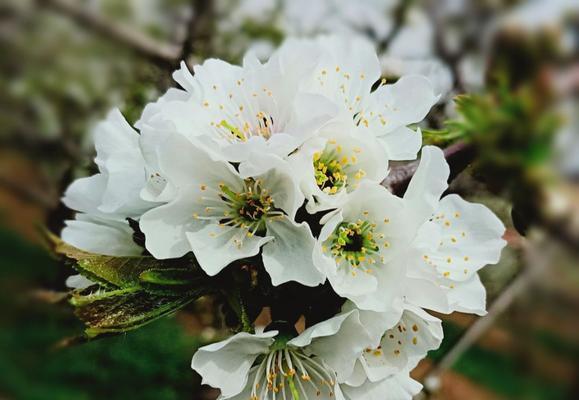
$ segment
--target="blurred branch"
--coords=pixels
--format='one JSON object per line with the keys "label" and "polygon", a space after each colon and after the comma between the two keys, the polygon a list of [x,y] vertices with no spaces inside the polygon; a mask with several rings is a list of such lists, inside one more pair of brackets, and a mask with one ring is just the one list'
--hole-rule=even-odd
{"label": "blurred branch", "polygon": [[503,290],[490,307],[487,315],[476,320],[464,333],[457,342],[445,356],[436,364],[432,367],[430,371],[423,380],[427,394],[437,391],[440,385],[440,375],[452,367],[468,349],[474,345],[495,323],[498,317],[513,304],[516,299],[527,289],[548,266],[550,259],[550,252],[542,250],[541,243],[534,241],[527,240],[523,242],[523,253],[526,266]]}
{"label": "blurred branch", "polygon": [[58,11],[68,16],[82,26],[93,30],[103,36],[134,51],[138,54],[163,67],[168,68],[172,68],[178,63],[181,52],[180,47],[159,42],[145,34],[131,29],[125,25],[111,21],[73,2],[66,0],[37,0],[38,4]]}
{"label": "blurred branch", "polygon": [[181,46],[181,50],[179,60],[186,60],[194,53],[200,55],[204,58],[212,53],[211,48],[211,40],[213,29],[213,25],[215,14],[215,2],[204,0],[191,0],[191,5],[192,15],[188,24],[185,38]]}
{"label": "blurred branch", "polygon": [[0,189],[4,189],[16,196],[20,199],[27,202],[37,205],[45,209],[52,209],[55,205],[55,199],[48,196],[45,193],[34,190],[29,187],[16,183],[9,179],[0,175]]}
{"label": "blurred branch", "polygon": [[459,67],[460,56],[464,54],[464,49],[454,52],[449,49],[446,43],[444,36],[446,25],[440,12],[437,12],[437,7],[440,7],[440,3],[435,1],[430,0],[425,4],[428,11],[428,15],[434,28],[434,33],[433,42],[436,55],[450,68],[453,76],[453,86],[459,94],[465,92],[462,76]]}

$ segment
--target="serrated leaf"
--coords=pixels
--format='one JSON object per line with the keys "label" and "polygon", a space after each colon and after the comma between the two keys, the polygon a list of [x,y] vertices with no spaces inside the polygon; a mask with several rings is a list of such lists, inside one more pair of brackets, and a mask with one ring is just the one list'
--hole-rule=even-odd
{"label": "serrated leaf", "polygon": [[206,294],[206,289],[192,290],[180,296],[155,294],[135,289],[121,289],[112,291],[99,291],[83,295],[76,293],[70,301],[75,307],[75,313],[87,326],[85,333],[90,339],[101,335],[125,332],[136,329],[166,315],[173,313],[187,304]]}

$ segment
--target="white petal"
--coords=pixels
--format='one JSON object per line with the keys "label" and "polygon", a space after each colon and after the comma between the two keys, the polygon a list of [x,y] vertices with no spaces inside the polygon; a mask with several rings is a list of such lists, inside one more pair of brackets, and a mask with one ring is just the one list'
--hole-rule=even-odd
{"label": "white petal", "polygon": [[137,217],[145,211],[151,208],[155,204],[147,202],[140,197],[141,190],[146,186],[144,165],[134,169],[127,168],[126,170],[119,171],[112,173],[108,176],[106,188],[102,198],[102,203],[99,207],[99,211],[107,213],[121,213],[130,216]]}
{"label": "white petal", "polygon": [[288,215],[290,219],[293,219],[298,209],[304,203],[304,197],[299,187],[299,182],[292,173],[290,164],[274,155],[262,155],[254,157],[250,162],[240,164],[240,177],[245,178],[251,177],[263,181],[262,187],[267,189],[273,200],[275,207],[283,210]]}
{"label": "white petal", "polygon": [[439,244],[435,252],[427,252],[429,259],[436,267],[440,274],[449,279],[459,281],[467,280],[481,268],[488,264],[495,264],[499,261],[502,250],[507,242],[502,239],[505,229],[501,221],[484,205],[466,202],[457,195],[451,194],[442,199],[432,222],[441,226],[441,235]]}
{"label": "white petal", "polygon": [[397,259],[388,262],[383,265],[376,266],[374,274],[376,278],[377,282],[376,290],[370,293],[358,296],[350,296],[350,300],[354,302],[359,309],[366,310],[378,312],[387,312],[391,310],[398,301],[404,294],[403,284],[405,281],[404,272],[405,274],[405,264]]}
{"label": "white petal", "polygon": [[176,258],[182,256],[192,250],[187,238],[186,233],[199,230],[203,227],[203,223],[193,217],[199,206],[196,199],[200,196],[200,190],[196,187],[181,188],[183,189],[171,203],[154,208],[143,215],[140,220],[140,227],[146,238],[146,247],[154,257],[159,259]]}
{"label": "white petal", "polygon": [[348,400],[357,400],[361,399],[368,400],[410,400],[421,391],[422,387],[420,383],[415,381],[410,377],[408,372],[402,372],[375,383],[367,382],[363,385],[358,387],[347,386],[343,385],[342,388]]}
{"label": "white petal", "polygon": [[352,373],[344,383],[350,386],[354,387],[358,387],[364,384],[367,380],[367,375],[362,363],[361,359],[360,361],[361,355],[355,365],[354,369]]}
{"label": "white petal", "polygon": [[[97,153],[96,162],[99,166],[107,163],[107,161],[114,161],[114,166],[131,166],[134,161],[142,161],[138,145],[139,135],[127,122],[118,109],[113,109],[107,116],[105,120],[99,123],[96,127],[94,133],[95,146]],[[124,155],[124,158],[117,158],[117,155]]]}
{"label": "white petal", "polygon": [[[321,322],[305,330],[297,337],[288,342],[288,346],[306,347],[307,352],[318,356],[337,373],[338,381],[342,382],[352,374],[357,358],[361,353],[370,343],[370,339],[365,332],[360,322],[358,312],[356,310],[341,314],[328,320]],[[340,348],[340,352],[335,350]]]}
{"label": "white petal", "polygon": [[221,342],[202,347],[194,355],[192,361],[192,368],[200,374],[203,379],[202,383],[220,389],[223,398],[228,398],[239,394],[247,385],[249,371],[256,358],[261,354],[267,353],[269,347],[274,341],[273,337],[277,336],[277,331],[271,331],[261,334],[239,333]]}
{"label": "white petal", "polygon": [[241,184],[241,180],[231,165],[226,162],[213,160],[208,153],[194,144],[188,139],[178,134],[173,134],[164,142],[159,152],[159,162],[164,176],[177,186],[188,186],[195,183],[217,187],[222,182],[226,183],[231,186],[231,189],[239,189]]}
{"label": "white petal", "polygon": [[481,316],[486,315],[486,290],[482,283],[478,274],[474,274],[471,278],[466,281],[455,284],[454,288],[448,290],[448,295],[449,303],[453,305],[452,310],[453,311],[476,314]]}
{"label": "white petal", "polygon": [[295,223],[286,217],[267,221],[267,235],[274,239],[263,248],[263,262],[266,270],[270,276],[274,286],[291,281],[297,282],[307,286],[317,286],[325,281],[325,277],[316,267],[313,262],[312,256],[315,240],[308,226],[305,222],[300,224]]}
{"label": "white petal", "polygon": [[370,381],[377,382],[391,375],[412,367],[413,360],[424,358],[428,351],[438,348],[443,338],[443,332],[440,320],[428,314],[419,308],[407,304],[399,322],[385,333],[382,339],[380,348],[376,350],[368,350],[363,353],[363,363]]}
{"label": "white petal", "polygon": [[92,176],[78,179],[72,182],[72,183],[66,190],[62,201],[68,208],[85,213],[99,214],[98,207],[106,185],[106,177],[102,174],[97,174]]}
{"label": "white petal", "polygon": [[[385,331],[395,326],[400,320],[404,309],[404,305],[399,302],[393,305],[392,309],[386,312],[379,312],[359,310],[359,317],[361,322],[372,341],[371,347],[373,348],[378,347]],[[355,309],[354,303],[347,301],[342,308],[342,312],[346,312]]]}
{"label": "white petal", "polygon": [[107,118],[96,127],[94,132],[95,146],[97,152],[96,163],[107,178],[100,205],[99,210],[106,213],[120,212],[135,216],[153,206],[140,198],[140,192],[146,183],[145,162],[139,144],[139,135],[126,121],[120,112],[115,109],[108,114]]}
{"label": "white petal", "polygon": [[184,61],[180,61],[180,68],[173,72],[172,76],[175,81],[188,92],[193,93],[198,85],[195,82],[194,78],[189,69]]}
{"label": "white petal", "polygon": [[422,144],[422,137],[420,129],[414,130],[404,126],[402,126],[384,135],[377,138],[380,143],[384,148],[389,160],[412,160],[416,158]]}
{"label": "white petal", "polygon": [[251,236],[247,236],[247,230],[238,228],[228,227],[223,227],[216,224],[210,224],[198,231],[185,233],[195,256],[201,267],[207,274],[212,276],[217,274],[224,268],[234,261],[244,258],[252,257],[258,254],[261,246],[273,239],[271,236],[262,237],[257,235]]}
{"label": "white petal", "polygon": [[408,278],[405,290],[407,301],[418,306],[438,312],[448,314],[456,311],[481,315],[486,315],[486,291],[480,280],[479,276],[476,274],[469,279],[461,282],[456,282],[440,280],[412,278]]}
{"label": "white petal", "polygon": [[334,261],[334,270],[327,272],[327,277],[334,290],[339,296],[351,299],[355,302],[359,298],[376,292],[378,285],[376,277],[369,273],[359,272],[352,270],[352,268],[347,262],[343,261],[339,266],[336,266]]}
{"label": "white petal", "polygon": [[438,99],[429,80],[423,76],[417,75],[407,75],[402,77],[395,83],[391,85],[383,85],[371,94],[371,99],[372,105],[366,113],[366,116],[371,112],[382,117],[370,119],[371,123],[370,129],[377,131],[390,132],[400,127],[419,122],[425,118],[432,106],[436,103]]}
{"label": "white petal", "polygon": [[447,294],[447,288],[443,287],[432,280],[426,279],[408,278],[405,284],[405,288],[404,292],[407,301],[412,304],[427,309],[444,313],[452,313],[452,307],[450,306]]}
{"label": "white petal", "polygon": [[441,149],[431,146],[425,146],[422,151],[422,156],[417,170],[410,182],[404,196],[409,212],[408,219],[408,225],[417,228],[429,218],[437,208],[440,197],[448,187],[447,183],[450,171]]}
{"label": "white petal", "polygon": [[[319,39],[321,53],[319,66],[316,70],[315,78],[312,84],[318,92],[323,94],[340,104],[345,104],[344,99],[348,99],[348,104],[357,104],[363,102],[365,98],[369,96],[372,85],[380,78],[380,65],[374,48],[370,41],[360,37],[330,36]],[[361,96],[360,100],[356,100],[356,96]],[[352,110],[352,114],[359,110]]]}
{"label": "white petal", "polygon": [[156,119],[157,115],[162,109],[163,104],[169,101],[183,101],[187,100],[190,96],[188,93],[180,89],[174,88],[170,88],[154,102],[148,103],[144,108],[140,118],[134,124],[137,129],[141,130],[147,126]]}
{"label": "white petal", "polygon": [[439,103],[447,100],[453,87],[453,77],[450,68],[442,61],[434,57],[428,56],[426,58],[414,59],[403,58],[395,56],[385,55],[380,58],[383,73],[387,76],[402,76],[408,74],[413,74],[422,75],[428,78],[432,84],[434,89],[434,93],[440,95]]}
{"label": "white petal", "polygon": [[76,220],[72,220],[66,221],[66,225],[61,234],[62,240],[82,250],[98,254],[113,256],[133,256],[142,254],[143,249],[136,244],[133,240],[133,231],[126,221],[116,221],[90,216],[83,214],[78,214]]}

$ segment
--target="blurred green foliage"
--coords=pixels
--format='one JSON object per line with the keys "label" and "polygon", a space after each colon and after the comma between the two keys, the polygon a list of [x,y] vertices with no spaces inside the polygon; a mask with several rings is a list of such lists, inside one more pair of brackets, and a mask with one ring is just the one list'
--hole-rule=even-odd
{"label": "blurred green foliage", "polygon": [[82,399],[173,399],[191,398],[198,391],[199,379],[189,367],[192,354],[202,343],[198,338],[187,335],[175,319],[167,318],[127,335],[104,339],[64,349],[56,350],[52,347],[63,338],[81,333],[82,326],[73,315],[71,308],[48,304],[42,304],[30,299],[29,294],[32,289],[44,287],[58,287],[64,273],[68,273],[41,249],[27,243],[2,228],[0,234],[0,303],[0,361],[0,397],[35,400]]}

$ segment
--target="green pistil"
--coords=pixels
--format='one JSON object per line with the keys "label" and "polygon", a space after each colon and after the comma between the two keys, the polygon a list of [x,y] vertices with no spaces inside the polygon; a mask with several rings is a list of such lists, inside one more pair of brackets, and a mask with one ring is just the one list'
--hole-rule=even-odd
{"label": "green pistil", "polygon": [[236,137],[242,141],[246,141],[247,140],[244,134],[236,127],[232,125],[225,120],[220,121],[220,125],[224,127],[231,132],[232,135]]}
{"label": "green pistil", "polygon": [[352,222],[343,222],[338,226],[330,238],[331,248],[331,252],[335,258],[347,260],[351,265],[356,266],[365,261],[367,256],[378,252],[379,247],[374,238],[374,231],[375,225],[368,222],[360,220],[354,223]]}

